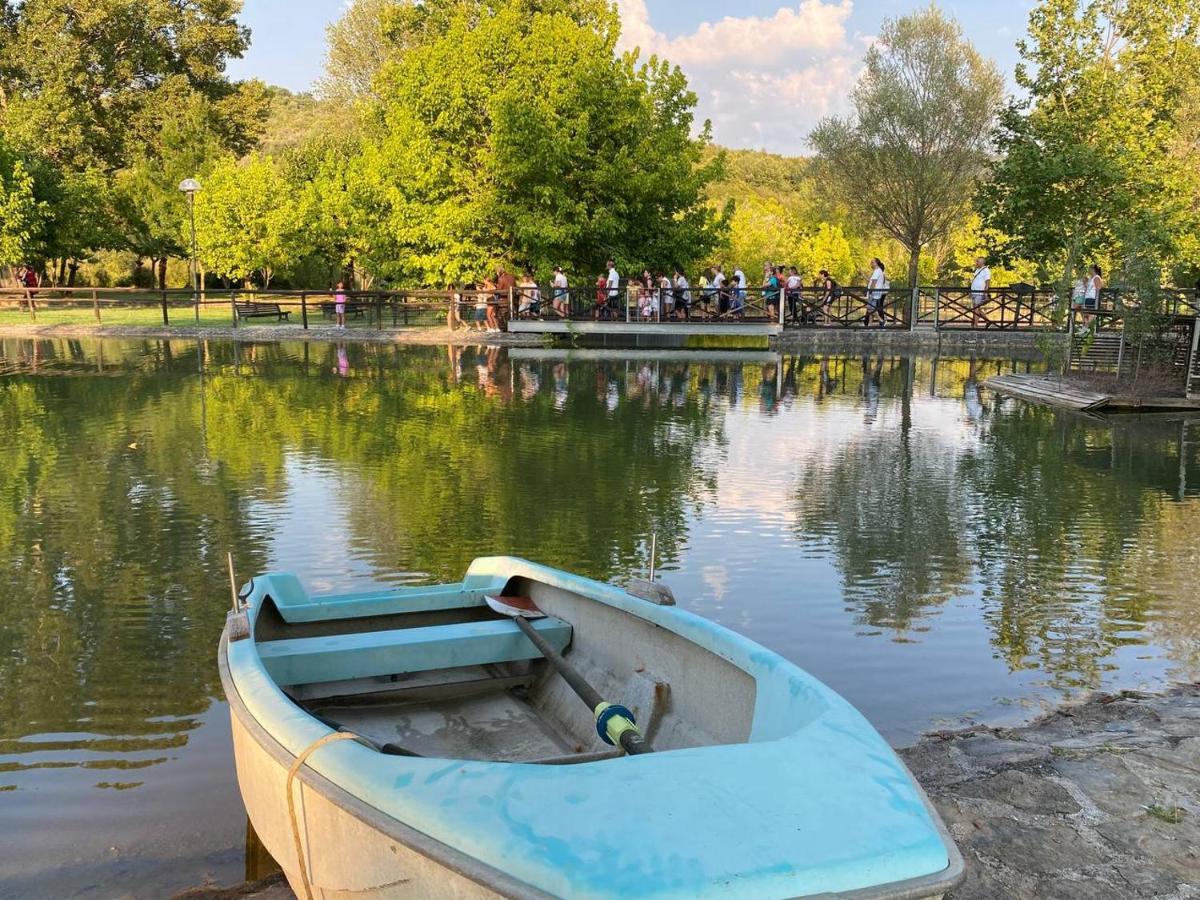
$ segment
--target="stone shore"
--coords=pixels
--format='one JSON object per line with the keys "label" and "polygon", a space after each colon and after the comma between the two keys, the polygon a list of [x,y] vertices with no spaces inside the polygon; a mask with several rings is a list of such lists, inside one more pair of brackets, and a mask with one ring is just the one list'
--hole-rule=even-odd
{"label": "stone shore", "polygon": [[939,810],[967,863],[967,880],[949,896],[953,900],[1003,900],[1007,898],[1122,900],[1145,898],[1176,900],[1200,897],[1200,685],[1190,685],[1159,694],[1098,695],[1082,705],[1065,707],[1024,727],[1004,729],[981,728],[930,735],[901,755]]}
{"label": "stone shore", "polygon": [[[929,735],[900,754],[938,808],[966,860],[967,878],[946,900],[1131,900],[1136,897],[1181,900],[1200,897],[1200,687],[1200,683],[1156,694],[1097,695],[1081,705],[1065,707],[1026,726],[1005,729],[977,728]],[[226,890],[202,890],[180,895],[190,900],[225,900],[229,898],[288,900],[294,895],[277,875],[271,879]]]}

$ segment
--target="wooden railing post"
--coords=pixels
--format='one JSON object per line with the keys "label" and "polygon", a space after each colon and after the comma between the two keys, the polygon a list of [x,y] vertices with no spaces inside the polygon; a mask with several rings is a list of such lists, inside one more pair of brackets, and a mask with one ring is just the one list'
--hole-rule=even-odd
{"label": "wooden railing post", "polygon": [[308,330],[309,326],[308,320],[307,297],[307,291],[301,291],[301,304],[302,326],[303,330]]}
{"label": "wooden railing post", "polygon": [[236,329],[238,326],[238,319],[236,305],[236,290],[230,290],[230,298],[232,322],[232,327]]}
{"label": "wooden railing post", "polygon": [[97,290],[94,287],[91,292],[92,306],[95,319],[98,324],[101,323],[101,316]]}

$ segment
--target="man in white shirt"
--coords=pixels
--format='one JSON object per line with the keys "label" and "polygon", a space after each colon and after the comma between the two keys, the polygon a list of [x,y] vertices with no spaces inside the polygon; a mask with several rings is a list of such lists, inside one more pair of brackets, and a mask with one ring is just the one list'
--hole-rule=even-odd
{"label": "man in white shirt", "polygon": [[972,313],[972,328],[978,327],[979,311],[988,298],[992,276],[990,269],[986,264],[986,260],[980,256],[975,259],[975,270],[971,283]]}
{"label": "man in white shirt", "polygon": [[675,313],[682,312],[685,320],[690,320],[690,283],[681,269],[677,268],[674,285],[675,289]]}
{"label": "man in white shirt", "polygon": [[569,285],[561,266],[556,266],[554,270],[553,287],[553,309],[562,318],[568,318]]}
{"label": "man in white shirt", "polygon": [[724,315],[728,308],[728,303],[727,296],[724,291],[726,281],[726,277],[723,272],[723,267],[719,265],[715,267],[715,272],[712,282],[713,291],[717,299],[718,316]]}
{"label": "man in white shirt", "polygon": [[608,273],[606,279],[608,313],[611,317],[618,306],[620,277],[615,267],[614,261],[608,259],[607,263]]}

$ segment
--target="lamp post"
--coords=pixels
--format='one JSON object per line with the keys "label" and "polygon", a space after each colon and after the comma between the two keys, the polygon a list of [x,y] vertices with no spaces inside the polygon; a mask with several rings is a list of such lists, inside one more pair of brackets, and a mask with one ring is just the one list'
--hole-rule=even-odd
{"label": "lamp post", "polygon": [[195,219],[195,193],[201,189],[200,183],[195,178],[188,178],[180,183],[179,189],[188,196],[192,244],[191,267],[193,294],[193,301],[196,321],[199,325],[199,298],[200,292]]}

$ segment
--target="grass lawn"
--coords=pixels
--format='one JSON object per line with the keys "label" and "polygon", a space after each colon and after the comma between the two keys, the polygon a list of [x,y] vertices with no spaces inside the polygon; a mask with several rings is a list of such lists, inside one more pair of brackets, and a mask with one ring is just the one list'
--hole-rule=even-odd
{"label": "grass lawn", "polygon": [[[117,303],[101,301],[99,305],[99,322],[89,300],[77,302],[52,298],[35,300],[35,319],[25,307],[7,303],[0,306],[0,327],[30,325],[128,326],[159,327],[163,326],[162,307],[157,300],[150,299],[136,306],[127,300]],[[210,327],[227,328],[232,325],[232,314],[228,302],[209,300],[201,309],[198,322],[192,305],[171,303],[168,308],[169,325],[173,327]],[[444,313],[440,310],[409,310],[407,316],[402,308],[395,315],[395,326],[436,325],[444,325]],[[239,322],[243,326],[284,326],[298,329],[302,320],[300,304],[285,301],[280,304],[283,310],[291,313],[289,322],[278,322],[270,317],[256,317]],[[324,316],[318,302],[310,302],[307,315],[311,328],[331,327],[334,323],[333,318]],[[362,317],[348,316],[347,325],[350,329],[376,330],[374,314],[370,312]],[[384,329],[392,327],[392,310],[384,309]]]}

